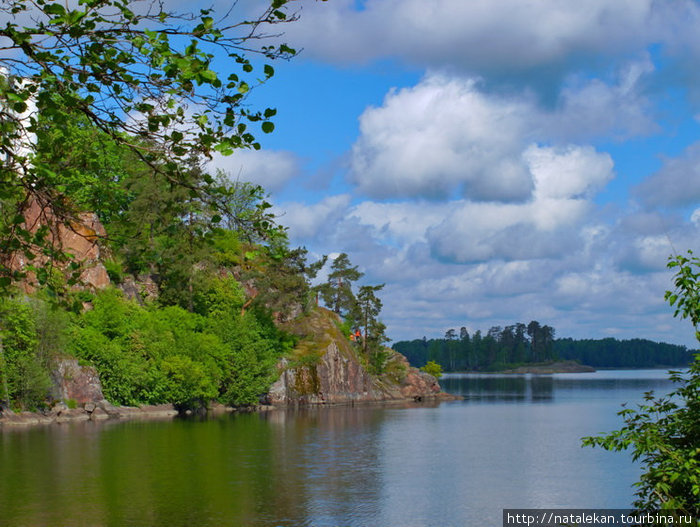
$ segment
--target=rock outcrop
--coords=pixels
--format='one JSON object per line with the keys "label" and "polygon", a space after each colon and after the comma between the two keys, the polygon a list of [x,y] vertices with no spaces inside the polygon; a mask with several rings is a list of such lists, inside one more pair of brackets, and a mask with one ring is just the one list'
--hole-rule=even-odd
{"label": "rock outcrop", "polygon": [[102,388],[98,373],[94,367],[84,366],[79,365],[78,360],[65,358],[58,361],[52,373],[52,378],[54,386],[53,394],[53,398],[57,400],[70,401],[75,401],[76,404],[83,405],[87,403],[93,403],[104,399]]}
{"label": "rock outcrop", "polygon": [[319,307],[310,314],[283,327],[287,330],[300,336],[301,340],[291,359],[284,359],[279,363],[280,375],[265,398],[264,403],[274,405],[341,404],[364,402],[396,401],[433,399],[451,397],[442,392],[436,378],[411,367],[405,357],[391,350],[386,350],[388,355],[384,374],[377,376],[371,375],[366,369],[361,358],[361,351],[343,335],[338,326],[340,322],[335,314]]}
{"label": "rock outcrop", "polygon": [[279,366],[281,370],[280,377],[271,387],[266,402],[273,404],[314,404],[341,403],[383,400],[384,394],[372,377],[353,357],[341,352],[336,342],[331,342],[327,347],[316,364],[292,367],[287,359],[282,360]]}
{"label": "rock outcrop", "polygon": [[[71,221],[61,221],[54,214],[51,207],[48,203],[41,203],[33,198],[27,205],[23,213],[25,221],[23,227],[32,233],[36,233],[40,228],[48,228],[48,235],[47,239],[54,248],[71,254],[74,261],[80,264],[80,286],[95,289],[101,289],[109,285],[110,281],[106,269],[101,260],[100,247],[98,242],[106,236],[106,231],[95,213],[80,213]],[[15,253],[10,258],[10,268],[16,271],[25,271],[29,264],[43,264],[46,260],[41,247],[33,247],[32,252],[36,255],[30,261],[22,250]],[[29,272],[25,280],[20,284],[25,291],[29,292],[33,291],[35,286],[33,273]],[[64,273],[68,273],[68,264],[58,265]]]}
{"label": "rock outcrop", "polygon": [[22,427],[46,424],[58,424],[91,421],[100,421],[111,419],[129,420],[134,419],[173,419],[179,412],[170,404],[135,407],[117,407],[104,400],[94,402],[90,402],[78,407],[70,408],[63,402],[58,403],[49,410],[42,412],[22,412],[16,413],[9,411],[0,412],[0,427]]}

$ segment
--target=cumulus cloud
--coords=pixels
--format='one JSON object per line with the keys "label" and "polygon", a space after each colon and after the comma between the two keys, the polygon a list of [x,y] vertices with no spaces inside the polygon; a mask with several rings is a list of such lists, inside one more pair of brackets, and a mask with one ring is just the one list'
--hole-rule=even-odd
{"label": "cumulus cloud", "polygon": [[526,150],[523,156],[528,165],[535,182],[535,199],[541,200],[546,199],[590,198],[613,178],[613,160],[608,154],[596,152],[591,146],[580,147],[571,145],[561,148],[538,147],[533,145]]}
{"label": "cumulus cloud", "polygon": [[[603,132],[633,135],[651,130],[646,100],[635,91],[645,68],[631,62],[616,83],[609,85],[597,80],[594,87],[580,87],[562,96],[562,102],[556,109],[544,109],[528,95],[497,95],[485,92],[476,79],[429,74],[415,86],[389,92],[380,107],[368,107],[360,118],[360,134],[351,151],[349,179],[360,193],[375,199],[416,198],[443,200],[461,196],[474,201],[524,202],[530,199],[539,179],[547,179],[546,184],[539,184],[539,190],[553,197],[563,192],[589,197],[612,178],[612,161],[609,155],[597,155],[592,147],[561,144],[569,138],[588,139]],[[586,90],[610,92],[610,96],[602,103]],[[553,146],[533,147],[533,143]]]}
{"label": "cumulus cloud", "polygon": [[689,222],[681,215],[642,211],[630,214],[618,221],[611,231],[605,247],[600,247],[599,251],[607,253],[613,260],[617,267],[634,274],[642,274],[664,270],[671,254],[696,246],[700,235],[700,224],[693,221],[692,214]]}
{"label": "cumulus cloud", "polygon": [[346,243],[362,232],[360,247],[391,246],[402,248],[424,243],[438,260],[463,264],[498,259],[513,261],[558,257],[563,254],[584,249],[597,242],[604,230],[590,223],[589,214],[594,206],[590,198],[613,177],[613,164],[608,154],[595,151],[592,147],[569,146],[556,148],[530,145],[523,157],[526,171],[534,182],[532,198],[522,203],[478,202],[462,199],[440,203],[428,201],[405,201],[389,203],[367,201],[348,207],[348,196],[341,197],[327,198],[313,206],[286,205],[287,217],[283,220],[290,225],[294,237],[328,235],[330,218],[338,221],[332,230],[337,238]]}
{"label": "cumulus cloud", "polygon": [[526,103],[516,100],[508,100],[482,95],[473,79],[453,79],[440,75],[429,75],[415,87],[389,92],[380,108],[367,108],[360,118],[360,137],[353,147],[351,158],[351,179],[362,193],[378,198],[423,196],[429,198],[447,198],[456,188],[474,199],[507,201],[527,199],[531,190],[531,181],[520,158],[523,136],[527,136],[527,122],[531,109]]}
{"label": "cumulus cloud", "polygon": [[491,70],[520,70],[563,61],[572,56],[592,56],[602,52],[622,55],[658,37],[657,25],[652,22],[659,16],[657,3],[651,0],[622,0],[614,2],[604,0],[574,1],[540,0],[536,2],[478,0],[466,2],[462,0],[434,0],[428,3],[421,0],[368,0],[359,12],[353,0],[337,0],[330,4],[314,3],[305,4],[300,24],[290,29],[289,34],[313,56],[330,60],[365,61],[381,56],[392,55],[401,57],[408,62],[424,66],[459,64],[468,69]]}
{"label": "cumulus cloud", "polygon": [[274,192],[279,191],[292,178],[300,172],[300,162],[296,155],[290,152],[265,150],[237,150],[229,157],[216,153],[209,164],[209,170],[223,170],[230,178],[262,185],[267,191]]}
{"label": "cumulus cloud", "polygon": [[366,201],[356,205],[348,215],[357,219],[360,223],[371,227],[374,237],[389,243],[410,244],[426,240],[426,233],[429,228],[441,222],[445,215],[452,206],[428,202],[420,203],[409,202],[389,203],[381,203]]}
{"label": "cumulus cloud", "polygon": [[540,200],[522,205],[499,205],[491,203],[465,203],[436,226],[429,230],[429,241],[436,257],[459,263],[486,261],[491,259],[522,260],[538,258],[553,257],[570,250],[577,245],[577,233],[574,229],[589,209],[589,204],[582,200]]}
{"label": "cumulus cloud", "polygon": [[700,227],[700,208],[697,208],[692,212],[691,217],[691,222],[695,225],[699,227]]}
{"label": "cumulus cloud", "polygon": [[[536,319],[556,327],[562,337],[644,337],[693,343],[692,330],[682,336],[662,298],[672,276],[664,266],[672,246],[693,247],[700,233],[700,200],[700,146],[689,148],[684,155],[670,161],[633,192],[646,209],[630,211],[635,202],[598,205],[595,200],[615,176],[614,158],[620,141],[658,133],[659,92],[667,88],[666,72],[691,50],[700,58],[700,34],[696,30],[700,12],[697,2],[685,0],[670,3],[653,0],[536,1],[386,0],[336,0],[332,3],[305,3],[301,23],[289,28],[288,37],[304,48],[307,57],[350,62],[397,59],[429,69],[417,85],[391,90],[377,107],[368,107],[359,118],[359,135],[348,156],[350,193],[338,207],[327,197],[311,206],[295,205],[290,211],[293,235],[312,237],[312,246],[347,252],[366,274],[367,283],[388,282],[382,294],[390,337],[433,336],[450,327],[482,328]],[[657,206],[686,207],[676,216],[649,212]],[[604,200],[615,199],[624,180],[606,192]],[[629,159],[618,168],[628,178]]]}
{"label": "cumulus cloud", "polygon": [[[471,330],[535,319],[556,327],[560,335],[585,338],[606,336],[660,338],[673,342],[693,342],[693,334],[674,322],[662,296],[672,281],[665,265],[670,241],[682,248],[700,237],[700,226],[679,217],[670,218],[644,212],[597,220],[598,207],[589,199],[580,198],[610,177],[607,155],[583,148],[573,156],[571,148],[531,147],[554,164],[579,156],[592,166],[599,160],[599,172],[578,185],[556,189],[557,199],[535,191],[537,197],[526,203],[476,203],[461,199],[443,203],[420,201],[351,203],[349,195],[328,197],[312,205],[279,206],[289,211],[281,220],[290,226],[294,242],[308,245],[318,252],[345,251],[366,274],[365,283],[387,283],[382,295],[385,307],[382,315],[393,339],[434,336],[450,327],[466,326]],[[547,178],[538,178],[538,184],[544,184]],[[639,328],[640,316],[647,322]]]}
{"label": "cumulus cloud", "polygon": [[470,200],[453,200],[444,204],[426,203],[366,203],[355,208],[351,213],[362,222],[373,226],[382,239],[397,239],[403,242],[425,241],[430,245],[433,255],[444,260],[461,263],[484,261],[495,258],[510,260],[524,260],[556,256],[575,247],[587,245],[587,238],[593,231],[583,229],[592,205],[591,198],[613,178],[613,161],[607,153],[601,153],[588,146],[546,147],[530,144],[521,156],[524,171],[534,186],[530,199],[522,203],[482,202]]}
{"label": "cumulus cloud", "polygon": [[649,177],[635,188],[634,192],[645,205],[652,207],[660,206],[667,207],[679,207],[696,205],[700,200],[700,142],[696,142],[688,147],[680,157],[666,159],[661,169]]}
{"label": "cumulus cloud", "polygon": [[318,236],[324,229],[335,228],[336,224],[346,214],[350,199],[349,195],[330,196],[315,204],[310,205],[292,202],[276,206],[273,211],[281,223],[290,229],[291,234],[295,240],[304,240],[311,241]]}

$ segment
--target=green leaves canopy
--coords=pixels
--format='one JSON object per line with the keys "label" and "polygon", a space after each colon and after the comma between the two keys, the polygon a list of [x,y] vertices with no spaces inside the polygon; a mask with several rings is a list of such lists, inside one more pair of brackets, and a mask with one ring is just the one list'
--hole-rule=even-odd
{"label": "green leaves canopy", "polygon": [[210,8],[194,12],[168,12],[161,1],[81,0],[76,5],[40,0],[33,2],[14,0],[0,3],[0,77],[0,199],[0,240],[3,248],[0,260],[0,286],[4,287],[22,274],[9,266],[9,255],[23,250],[30,259],[34,246],[48,246],[23,225],[23,212],[33,199],[51,207],[55,223],[70,222],[76,211],[60,182],[61,168],[36,157],[35,137],[42,126],[58,131],[82,120],[132,151],[136,158],[174,184],[200,196],[212,191],[211,178],[205,174],[194,180],[185,168],[202,161],[216,151],[227,155],[238,148],[261,148],[247,124],[260,122],[264,133],[272,132],[275,109],[256,110],[243,105],[246,96],[254,86],[275,74],[271,64],[264,64],[260,76],[249,56],[258,56],[262,61],[291,58],[296,52],[285,44],[276,44],[265,31],[275,24],[295,20],[284,11],[289,0],[272,0],[256,17],[234,21],[229,14],[218,17]]}

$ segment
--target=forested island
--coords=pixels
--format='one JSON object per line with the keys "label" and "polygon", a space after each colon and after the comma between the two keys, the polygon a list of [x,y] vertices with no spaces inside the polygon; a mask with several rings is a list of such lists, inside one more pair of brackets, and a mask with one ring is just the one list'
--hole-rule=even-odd
{"label": "forested island", "polygon": [[574,361],[584,365],[600,368],[631,368],[686,367],[692,362],[695,351],[679,345],[659,343],[644,339],[619,340],[614,338],[577,340],[570,338],[555,338],[555,328],[532,320],[529,324],[519,323],[503,327],[493,326],[484,335],[479,329],[471,335],[464,326],[458,332],[454,329],[447,330],[444,338],[432,339],[423,338],[410,341],[400,341],[393,344],[393,348],[407,357],[412,365],[423,368],[431,360],[440,365],[443,371],[498,371],[514,369],[521,366],[559,361]]}

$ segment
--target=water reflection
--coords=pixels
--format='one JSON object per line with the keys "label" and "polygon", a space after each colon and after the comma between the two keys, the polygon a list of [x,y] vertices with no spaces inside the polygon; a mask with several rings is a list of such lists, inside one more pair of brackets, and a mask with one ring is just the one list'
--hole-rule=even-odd
{"label": "water reflection", "polygon": [[629,394],[631,398],[636,399],[644,392],[651,390],[667,394],[671,385],[662,370],[639,370],[637,371],[607,371],[578,374],[535,375],[529,374],[448,374],[440,381],[443,388],[450,393],[463,396],[465,400],[473,402],[550,402],[556,399],[587,399],[600,397],[609,398],[612,392],[620,395]]}
{"label": "water reflection", "polygon": [[580,437],[619,428],[618,405],[639,400],[645,390],[669,391],[663,373],[601,372],[595,374],[540,376],[446,376],[444,387],[465,396],[465,400],[436,405],[370,406],[304,409],[222,417],[204,421],[83,423],[22,430],[4,430],[0,435],[0,525],[19,526],[252,526],[358,526],[415,527],[500,524],[502,508],[572,507],[577,508],[624,508],[630,504],[638,469],[622,454],[580,448]]}

